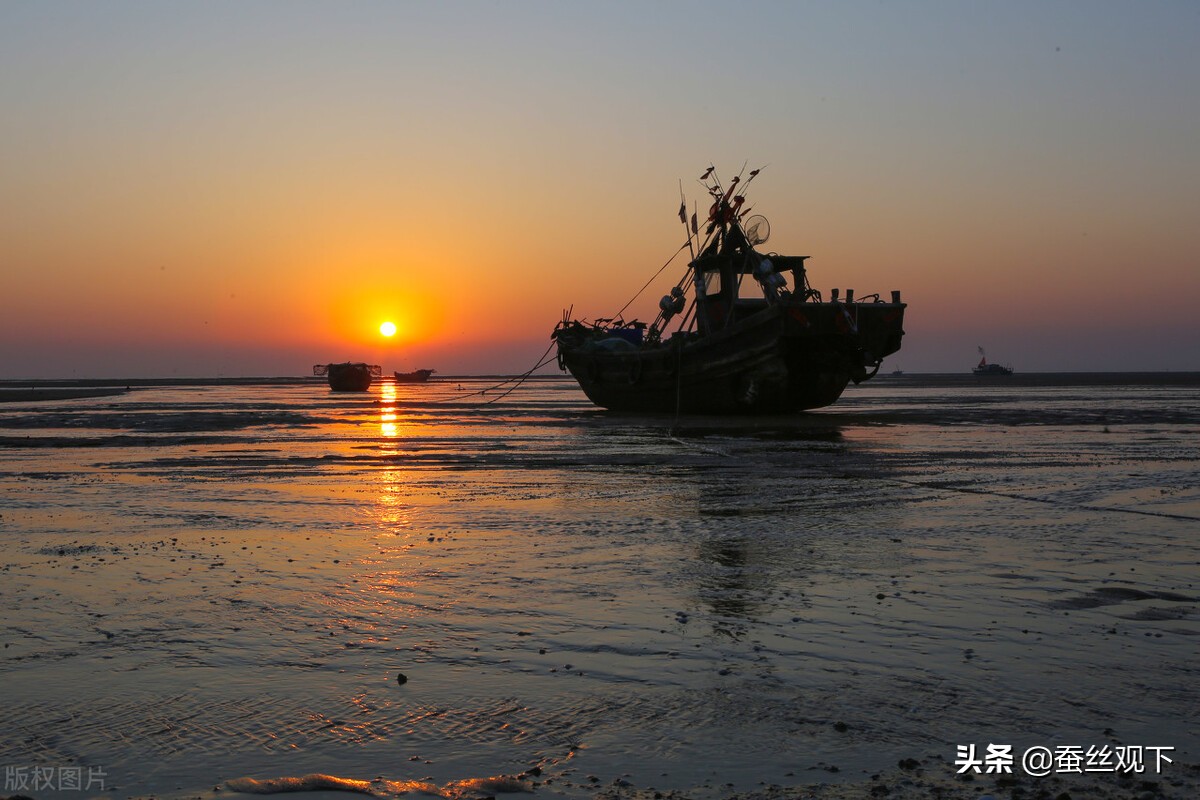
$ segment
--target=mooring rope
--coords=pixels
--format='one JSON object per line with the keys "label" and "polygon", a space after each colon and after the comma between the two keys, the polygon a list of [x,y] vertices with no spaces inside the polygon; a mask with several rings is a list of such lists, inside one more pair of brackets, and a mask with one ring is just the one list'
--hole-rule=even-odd
{"label": "mooring rope", "polygon": [[[556,343],[552,342],[538,359],[534,366],[519,375],[509,377],[497,383],[479,390],[456,395],[450,397],[411,403],[415,405],[437,405],[455,403],[470,397],[485,395],[489,392],[512,383],[513,385],[501,394],[486,401],[474,404],[478,406],[490,405],[505,397],[521,385],[537,370],[553,361],[555,357],[549,355]],[[406,405],[410,403],[406,401],[401,402]]]}
{"label": "mooring rope", "polygon": [[611,319],[620,319],[625,311],[659,276],[683,250],[689,246],[690,241],[680,247],[660,268]]}
{"label": "mooring rope", "polygon": [[544,352],[535,365],[524,373],[516,378],[513,386],[506,391],[482,404],[487,405],[495,402],[505,397],[520,386],[538,369],[554,360],[556,356],[550,356],[549,354],[557,342],[552,342],[550,346]]}

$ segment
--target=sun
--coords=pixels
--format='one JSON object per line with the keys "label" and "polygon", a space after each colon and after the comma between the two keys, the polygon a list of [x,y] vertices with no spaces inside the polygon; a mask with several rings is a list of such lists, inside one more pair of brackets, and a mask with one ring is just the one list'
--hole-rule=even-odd
{"label": "sun", "polygon": [[380,325],[379,330],[380,334],[385,337],[391,337],[395,335],[397,331],[397,327],[392,321],[385,321]]}

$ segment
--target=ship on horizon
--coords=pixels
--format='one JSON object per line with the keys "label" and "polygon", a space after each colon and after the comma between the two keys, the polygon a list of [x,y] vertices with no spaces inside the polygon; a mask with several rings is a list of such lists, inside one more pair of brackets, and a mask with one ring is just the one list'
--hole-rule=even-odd
{"label": "ship on horizon", "polygon": [[1001,376],[1012,375],[1014,371],[1012,367],[987,362],[986,356],[983,346],[977,348],[981,358],[979,364],[973,368],[973,374],[981,376]]}
{"label": "ship on horizon", "polygon": [[427,382],[432,374],[437,371],[433,369],[418,369],[411,372],[402,373],[400,372],[394,372],[394,381],[397,383],[423,383]]}

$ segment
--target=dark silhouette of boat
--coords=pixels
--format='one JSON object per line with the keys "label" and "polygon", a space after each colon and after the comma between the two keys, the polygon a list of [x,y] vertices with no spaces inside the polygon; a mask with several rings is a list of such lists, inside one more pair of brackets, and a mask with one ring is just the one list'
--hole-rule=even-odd
{"label": "dark silhouette of boat", "polygon": [[1001,376],[1012,375],[1014,371],[1011,366],[1004,366],[997,364],[987,362],[984,349],[980,346],[978,349],[981,359],[977,366],[973,368],[973,374],[981,376]]}
{"label": "dark silhouette of boat", "polygon": [[[896,290],[888,302],[875,295],[855,299],[853,290],[832,289],[827,300],[809,284],[805,256],[789,256],[759,251],[770,235],[769,223],[760,215],[749,216],[742,191],[760,171],[754,169],[743,182],[740,175],[724,188],[711,167],[700,179],[713,201],[703,230],[693,212],[689,227],[685,203],[679,209],[689,240],[677,252],[689,251],[692,257],[682,278],[659,303],[659,314],[652,324],[615,318],[583,322],[565,314],[553,333],[560,368],[570,371],[592,403],[617,411],[747,414],[791,412],[830,405],[838,399],[850,381],[858,383],[874,377],[885,357],[900,350],[905,309]],[[667,332],[675,317],[680,319],[675,332]]]}
{"label": "dark silhouette of boat", "polygon": [[418,369],[408,373],[395,372],[394,375],[395,382],[400,383],[423,383],[428,381],[430,377],[437,370],[431,369]]}
{"label": "dark silhouette of boat", "polygon": [[383,369],[378,365],[371,365],[361,362],[343,362],[314,365],[313,370],[314,375],[321,376],[327,376],[331,390],[342,392],[364,392],[368,390],[373,379],[381,375]]}

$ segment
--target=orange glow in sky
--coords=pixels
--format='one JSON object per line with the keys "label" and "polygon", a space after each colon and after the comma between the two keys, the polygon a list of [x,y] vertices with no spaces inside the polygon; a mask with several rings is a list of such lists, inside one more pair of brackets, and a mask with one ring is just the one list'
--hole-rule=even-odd
{"label": "orange glow in sky", "polygon": [[[701,0],[687,15],[622,3],[552,4],[526,8],[477,3],[316,6],[301,14],[274,2],[238,7],[236,26],[222,4],[197,4],[185,13],[117,0],[103,4],[9,4],[0,14],[0,173],[1,377],[300,375],[313,363],[363,359],[390,369],[437,368],[440,374],[519,373],[533,365],[566,307],[586,320],[614,315],[685,240],[677,215],[681,182],[689,204],[705,199],[695,180],[712,163],[726,179],[749,164],[763,168],[747,199],[772,224],[769,250],[807,256],[814,288],[854,288],[859,296],[901,290],[909,305],[904,349],[894,358],[908,372],[964,371],[974,365],[977,345],[1023,371],[1200,369],[1200,239],[1193,221],[1200,182],[1194,142],[1200,119],[1192,76],[1200,73],[1200,18],[1188,4],[994,5],[762,4],[748,16],[739,7]],[[625,313],[647,321],[687,265],[681,257]],[[729,69],[712,70],[712,42],[735,54]]]}

